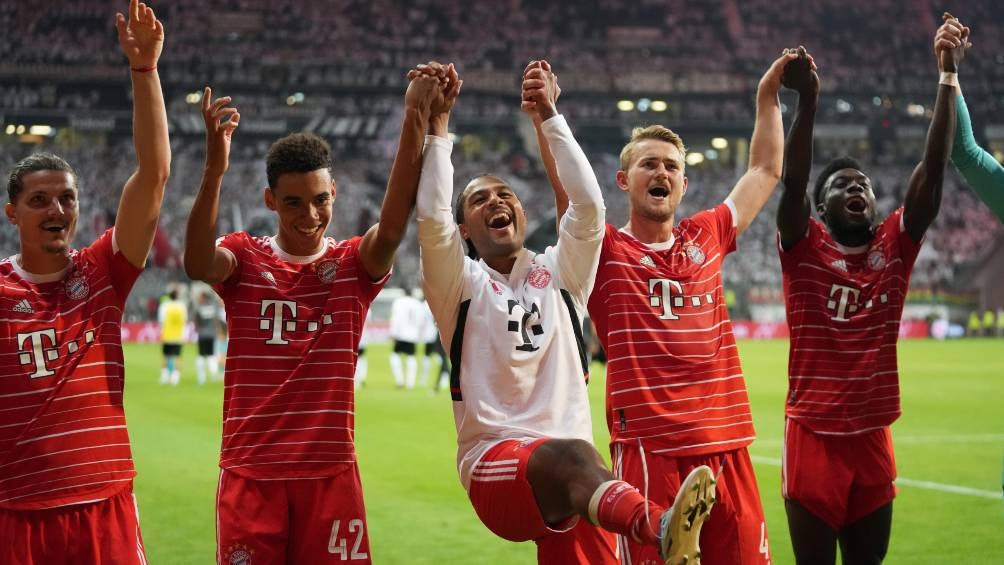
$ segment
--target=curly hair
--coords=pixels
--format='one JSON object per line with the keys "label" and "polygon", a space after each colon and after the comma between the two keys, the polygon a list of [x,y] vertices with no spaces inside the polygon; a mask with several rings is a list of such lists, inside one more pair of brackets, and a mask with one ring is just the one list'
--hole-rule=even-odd
{"label": "curly hair", "polygon": [[832,174],[840,170],[847,169],[853,169],[864,172],[860,163],[852,157],[848,156],[841,156],[831,161],[818,175],[816,181],[813,194],[813,204],[817,207],[822,203],[825,197],[824,191],[825,191],[826,182]]}
{"label": "curly hair", "polygon": [[17,162],[8,177],[7,191],[9,200],[12,204],[23,189],[23,177],[28,174],[39,171],[62,171],[70,174],[73,179],[73,186],[77,186],[79,179],[77,172],[63,158],[51,153],[43,152],[30,155]]}
{"label": "curly hair", "polygon": [[651,139],[664,141],[676,146],[682,156],[686,156],[686,148],[680,136],[671,130],[661,125],[650,125],[643,128],[639,127],[632,130],[632,135],[629,141],[623,148],[620,154],[620,166],[622,171],[627,171],[631,163],[635,146],[642,141]]}
{"label": "curly hair", "polygon": [[331,169],[331,149],[329,144],[320,137],[312,133],[300,132],[288,135],[274,142],[269,148],[266,158],[266,169],[269,186],[274,188],[280,176],[285,173],[304,173],[322,169]]}

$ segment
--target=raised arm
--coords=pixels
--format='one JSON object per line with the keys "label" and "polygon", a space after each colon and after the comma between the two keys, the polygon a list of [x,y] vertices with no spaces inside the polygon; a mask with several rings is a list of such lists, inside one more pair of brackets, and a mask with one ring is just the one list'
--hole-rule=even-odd
{"label": "raised arm", "polygon": [[229,166],[229,158],[232,136],[239,124],[240,116],[236,108],[229,106],[231,97],[223,97],[212,101],[212,89],[206,86],[202,98],[202,110],[206,131],[206,157],[202,181],[191,211],[187,225],[185,244],[184,263],[186,274],[194,280],[201,280],[209,284],[216,284],[227,279],[236,267],[236,259],[231,253],[216,246],[219,201],[223,178]]}
{"label": "raised arm", "polygon": [[555,76],[546,61],[541,61],[537,67],[529,69],[524,75],[522,90],[523,109],[536,115],[535,121],[541,121],[540,130],[545,144],[553,155],[554,175],[563,193],[567,194],[567,211],[559,221],[557,252],[558,263],[564,285],[575,292],[584,304],[591,290],[604,230],[605,210],[600,187],[588,160],[573,136],[563,116],[557,114],[556,103],[560,90]]}
{"label": "raised arm", "polygon": [[422,153],[424,137],[429,126],[430,108],[439,90],[437,81],[431,77],[410,80],[405,96],[404,115],[397,152],[391,170],[378,224],[368,230],[361,245],[360,254],[364,268],[372,279],[378,279],[386,275],[393,265],[395,253],[405,234],[408,220],[415,203],[423,157]]}
{"label": "raised arm", "polygon": [[[974,135],[970,115],[959,84],[955,89],[956,119],[956,129],[951,158],[958,170],[977,194],[997,216],[1004,223],[1004,167],[989,153],[978,145]],[[950,49],[954,44],[951,38],[951,25],[946,21],[939,30],[935,40],[935,50],[937,54],[939,46]]]}
{"label": "raised arm", "polygon": [[783,55],[775,60],[759,82],[756,97],[756,118],[750,145],[750,156],[747,170],[737,183],[728,197],[734,203],[737,215],[736,222],[738,233],[743,232],[750,225],[769,198],[777,184],[782,172],[784,136],[778,93],[782,85],[781,78],[785,65],[796,58],[797,54],[787,49]]}
{"label": "raised arm", "polygon": [[809,181],[813,151],[813,129],[820,85],[812,57],[806,53],[804,46],[797,49],[798,58],[787,64],[781,79],[785,87],[798,91],[798,102],[794,119],[785,144],[784,160],[782,176],[782,191],[776,219],[782,249],[788,251],[803,238],[807,230],[812,206],[806,192]]}
{"label": "raised arm", "polygon": [[954,96],[958,67],[964,57],[968,38],[968,30],[946,12],[947,34],[943,36],[953,44],[952,48],[943,47],[935,49],[941,73],[933,115],[927,135],[923,158],[911,175],[904,203],[903,223],[907,232],[914,241],[920,241],[939,211],[946,165],[951,155],[956,121]]}
{"label": "raised arm", "polygon": [[[556,220],[560,228],[560,222],[568,206],[568,197],[559,177],[552,152],[541,127],[543,122],[539,113],[535,111],[537,105],[531,100],[523,99],[520,108],[530,116],[534,127],[541,160],[554,195]],[[533,61],[529,63],[524,71],[524,81],[536,69],[541,69],[547,72],[552,72],[548,61]],[[561,90],[555,81],[556,94],[555,103],[560,96]],[[557,75],[552,73],[556,81]]]}
{"label": "raised arm", "polygon": [[128,22],[122,13],[116,14],[116,25],[120,46],[129,61],[134,103],[133,112],[133,138],[138,166],[123,186],[115,226],[115,243],[129,262],[138,267],[144,266],[156,233],[164,191],[170,173],[171,155],[165,104],[157,68],[164,41],[164,29],[151,8],[135,0],[130,0]]}

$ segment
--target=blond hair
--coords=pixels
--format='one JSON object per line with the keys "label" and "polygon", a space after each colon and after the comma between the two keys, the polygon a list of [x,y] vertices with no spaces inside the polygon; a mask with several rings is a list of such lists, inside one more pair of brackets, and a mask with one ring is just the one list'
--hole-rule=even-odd
{"label": "blond hair", "polygon": [[650,125],[643,128],[639,127],[632,130],[632,135],[629,141],[623,148],[620,154],[620,164],[621,170],[627,171],[631,163],[635,146],[642,141],[647,140],[658,140],[667,142],[677,147],[683,157],[686,155],[686,148],[680,136],[671,130],[661,125]]}

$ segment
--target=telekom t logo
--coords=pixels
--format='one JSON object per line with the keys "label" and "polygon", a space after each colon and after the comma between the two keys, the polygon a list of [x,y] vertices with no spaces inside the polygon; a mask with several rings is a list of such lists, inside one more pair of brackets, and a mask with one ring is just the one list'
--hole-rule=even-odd
{"label": "telekom t logo", "polygon": [[[295,301],[275,300],[262,300],[260,314],[263,318],[260,321],[260,329],[265,330],[272,330],[271,338],[264,343],[272,345],[282,345],[289,344],[287,340],[283,338],[282,334],[284,327],[286,331],[292,332],[296,330],[296,324],[295,319],[297,311],[297,305]],[[284,317],[284,313],[288,307],[290,314],[288,318]],[[271,308],[272,313],[268,314]]]}
{"label": "telekom t logo", "polygon": [[[25,333],[17,333],[18,348],[20,352],[20,360],[22,365],[34,364],[35,371],[30,374],[30,378],[37,378],[51,376],[56,373],[47,367],[46,361],[53,361],[58,358],[55,328],[48,329]],[[21,350],[27,342],[27,351]]]}
{"label": "telekom t logo", "polygon": [[673,313],[672,294],[672,290],[676,289],[679,305],[682,306],[682,296],[683,290],[681,284],[677,281],[669,279],[656,279],[649,279],[649,291],[650,305],[654,307],[662,307],[662,312],[659,319],[672,320],[676,320],[680,317]]}
{"label": "telekom t logo", "polygon": [[830,299],[827,303],[827,309],[836,311],[836,315],[830,318],[836,321],[849,321],[848,315],[853,314],[858,311],[859,307],[858,300],[861,292],[857,289],[837,284],[832,284],[829,294]]}

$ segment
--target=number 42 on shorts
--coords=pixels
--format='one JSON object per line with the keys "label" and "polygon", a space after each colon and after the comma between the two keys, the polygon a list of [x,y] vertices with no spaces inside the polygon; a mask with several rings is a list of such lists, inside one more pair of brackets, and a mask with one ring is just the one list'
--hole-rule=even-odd
{"label": "number 42 on shorts", "polygon": [[[368,553],[359,551],[363,540],[365,531],[365,524],[363,520],[359,519],[352,519],[348,521],[348,536],[344,537],[339,537],[341,520],[334,520],[333,522],[328,544],[328,553],[339,556],[342,561],[362,559],[368,559]],[[351,552],[348,551],[348,537],[354,537]]]}

